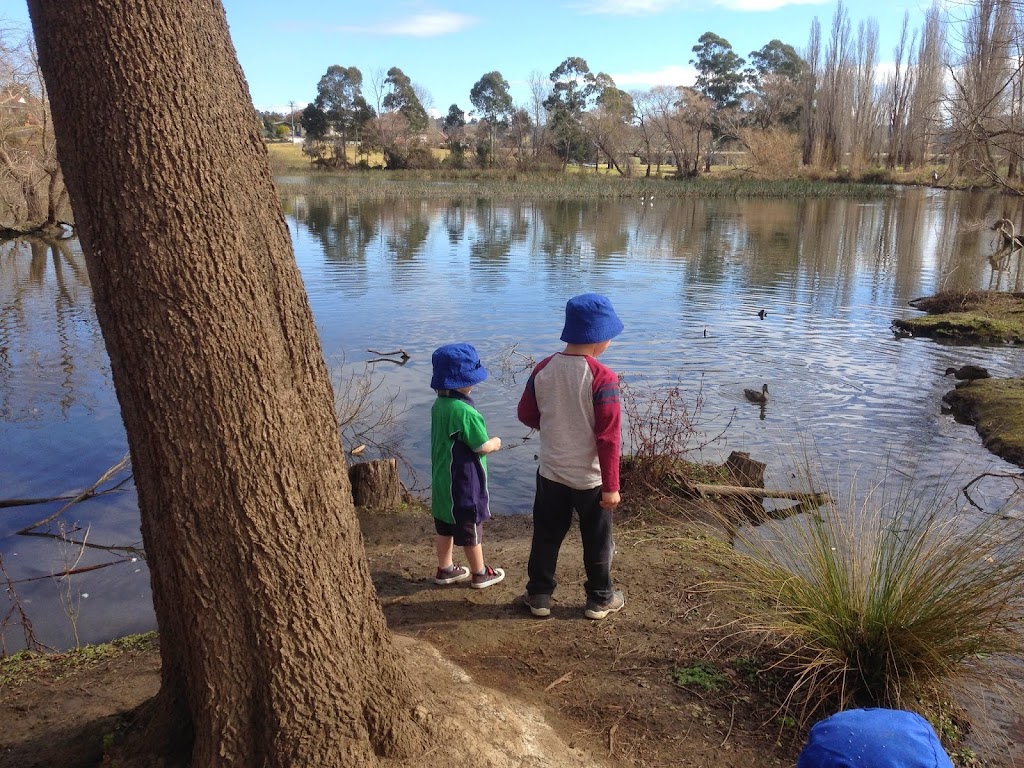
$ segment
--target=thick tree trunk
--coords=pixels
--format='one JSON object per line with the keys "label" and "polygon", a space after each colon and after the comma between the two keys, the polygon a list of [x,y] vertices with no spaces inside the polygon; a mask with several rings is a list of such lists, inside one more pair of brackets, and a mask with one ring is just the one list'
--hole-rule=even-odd
{"label": "thick tree trunk", "polygon": [[161,641],[162,689],[150,709],[156,750],[167,750],[167,738],[191,738],[184,748],[194,766],[371,766],[376,757],[412,750],[412,688],[395,654],[366,566],[336,426],[330,382],[244,79],[236,60],[222,6],[214,0],[30,0],[29,7],[52,106],[61,161],[79,229],[131,451]]}

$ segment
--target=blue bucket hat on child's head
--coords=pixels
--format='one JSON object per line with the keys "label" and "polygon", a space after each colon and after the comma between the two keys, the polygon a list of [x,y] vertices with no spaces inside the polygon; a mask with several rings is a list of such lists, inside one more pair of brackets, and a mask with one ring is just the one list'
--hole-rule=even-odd
{"label": "blue bucket hat on child's head", "polygon": [[486,379],[488,375],[474,347],[467,343],[455,343],[442,346],[433,352],[432,357],[433,374],[430,386],[435,390],[453,390],[474,385]]}
{"label": "blue bucket hat on child's head", "polygon": [[567,302],[565,310],[565,324],[560,339],[569,344],[583,344],[598,343],[612,339],[621,333],[624,327],[614,310],[608,298],[595,292],[574,297]]}
{"label": "blue bucket hat on child's head", "polygon": [[798,759],[797,768],[953,768],[953,764],[943,749],[931,725],[922,717],[909,711],[875,708],[845,710],[817,723],[811,729],[807,743]]}

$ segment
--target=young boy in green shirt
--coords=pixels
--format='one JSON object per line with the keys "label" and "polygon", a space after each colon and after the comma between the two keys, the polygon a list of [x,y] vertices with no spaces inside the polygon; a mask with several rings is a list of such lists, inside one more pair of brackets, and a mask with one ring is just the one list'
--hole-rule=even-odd
{"label": "young boy in green shirt", "polygon": [[[488,437],[485,422],[469,396],[473,386],[486,379],[487,374],[474,347],[467,343],[447,344],[434,351],[432,358],[433,373],[431,387],[438,393],[431,412],[432,513],[435,519],[437,566],[434,584],[447,585],[469,580],[472,588],[485,588],[504,580],[504,569],[486,566],[482,551],[483,521],[490,517],[488,502],[486,455],[501,448],[500,437]],[[469,568],[453,563],[454,545],[462,546]]]}

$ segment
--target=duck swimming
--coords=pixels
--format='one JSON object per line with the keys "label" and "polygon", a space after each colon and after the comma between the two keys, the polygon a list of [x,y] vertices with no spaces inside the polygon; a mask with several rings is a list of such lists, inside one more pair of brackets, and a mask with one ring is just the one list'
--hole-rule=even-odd
{"label": "duck swimming", "polygon": [[754,403],[765,404],[768,400],[768,386],[765,382],[762,387],[761,391],[750,389],[744,389],[744,395],[746,399]]}

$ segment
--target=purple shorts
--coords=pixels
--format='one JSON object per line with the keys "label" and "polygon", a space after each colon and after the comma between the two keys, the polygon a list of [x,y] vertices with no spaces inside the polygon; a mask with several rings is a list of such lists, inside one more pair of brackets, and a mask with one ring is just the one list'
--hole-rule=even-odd
{"label": "purple shorts", "polygon": [[467,510],[468,514],[460,516],[458,508],[455,513],[456,522],[451,524],[435,518],[435,531],[442,536],[452,536],[454,545],[464,547],[482,544],[483,534],[483,523],[477,523],[475,511]]}

